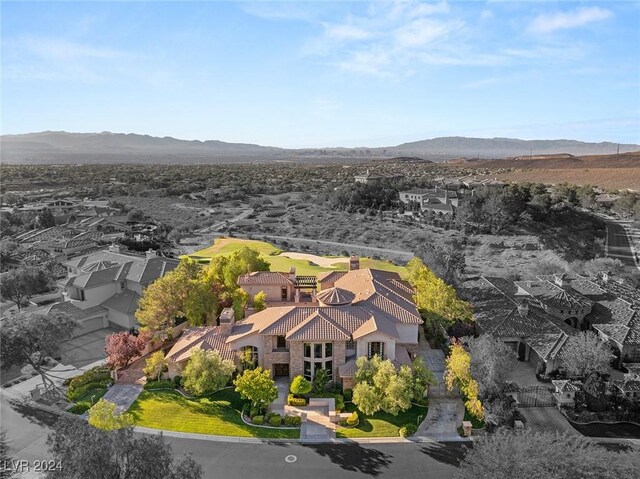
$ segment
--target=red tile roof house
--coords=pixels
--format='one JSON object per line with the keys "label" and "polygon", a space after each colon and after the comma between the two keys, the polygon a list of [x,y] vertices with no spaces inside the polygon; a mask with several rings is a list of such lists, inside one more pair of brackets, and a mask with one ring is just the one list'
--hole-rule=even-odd
{"label": "red tile roof house", "polygon": [[[397,365],[410,364],[417,351],[419,326],[423,322],[412,299],[413,288],[396,273],[367,269],[355,269],[347,272],[331,272],[320,275],[318,279],[320,290],[311,302],[290,304],[276,288],[269,298],[276,298],[267,309],[253,314],[235,323],[232,314],[225,310],[221,316],[220,325],[187,329],[167,355],[169,362],[169,376],[179,375],[195,348],[218,350],[222,356],[240,364],[239,357],[244,352],[251,351],[258,365],[270,371],[273,377],[294,377],[301,374],[311,381],[316,370],[328,369],[332,380],[342,380],[344,388],[352,388],[356,357],[378,355],[391,360]],[[253,286],[268,287],[277,275],[289,279],[285,273],[259,272],[241,276],[238,281],[243,289],[250,288],[253,295]],[[278,306],[278,297],[284,304]]]}

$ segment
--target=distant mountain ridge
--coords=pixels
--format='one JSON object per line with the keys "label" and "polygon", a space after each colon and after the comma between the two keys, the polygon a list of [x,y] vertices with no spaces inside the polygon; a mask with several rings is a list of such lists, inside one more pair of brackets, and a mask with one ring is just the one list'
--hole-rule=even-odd
{"label": "distant mountain ridge", "polygon": [[[414,157],[418,159],[438,161],[460,158],[503,158],[558,154],[585,155],[615,154],[619,144],[611,142],[592,143],[570,140],[526,140],[503,138],[442,137],[406,143],[397,146],[381,147],[289,149],[243,143],[230,143],[217,140],[182,140],[170,137],[156,137],[145,135],[104,132],[100,133],[70,133],[62,131],[47,131],[43,132],[0,136],[2,163],[50,164],[55,163],[218,163],[285,160],[290,161],[309,159],[316,161],[336,161],[354,159],[390,159],[396,157]],[[620,153],[640,151],[640,144],[620,144]]]}

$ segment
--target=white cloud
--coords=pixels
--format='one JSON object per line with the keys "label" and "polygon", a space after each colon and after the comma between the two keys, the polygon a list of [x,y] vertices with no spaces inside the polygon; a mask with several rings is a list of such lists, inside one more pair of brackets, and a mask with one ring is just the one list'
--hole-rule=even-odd
{"label": "white cloud", "polygon": [[583,7],[570,12],[561,12],[539,15],[532,21],[529,27],[529,31],[540,34],[551,33],[558,30],[569,29],[581,27],[590,23],[604,20],[610,18],[613,14],[611,11],[600,7]]}
{"label": "white cloud", "polygon": [[480,17],[481,20],[487,20],[494,17],[494,15],[492,11],[486,9],[481,12]]}
{"label": "white cloud", "polygon": [[371,37],[373,35],[364,29],[356,26],[346,24],[344,25],[335,25],[325,24],[325,35],[329,38],[339,41],[346,40],[363,40]]}
{"label": "white cloud", "polygon": [[108,48],[96,47],[63,39],[43,37],[33,37],[31,36],[22,38],[14,42],[9,42],[13,47],[18,49],[25,50],[42,58],[52,60],[72,60],[84,58],[92,58],[101,59],[116,58],[125,56],[125,52],[120,51]]}

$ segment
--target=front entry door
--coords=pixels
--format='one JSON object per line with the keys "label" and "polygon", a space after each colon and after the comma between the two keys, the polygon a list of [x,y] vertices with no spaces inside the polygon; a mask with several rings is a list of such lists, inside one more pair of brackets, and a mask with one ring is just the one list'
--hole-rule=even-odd
{"label": "front entry door", "polygon": [[274,376],[277,377],[289,377],[289,364],[284,363],[282,364],[274,364]]}

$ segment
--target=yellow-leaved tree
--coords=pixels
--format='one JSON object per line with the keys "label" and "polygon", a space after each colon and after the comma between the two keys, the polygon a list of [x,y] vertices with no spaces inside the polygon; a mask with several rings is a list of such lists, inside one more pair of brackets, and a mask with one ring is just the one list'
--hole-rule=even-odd
{"label": "yellow-leaved tree", "polygon": [[455,341],[450,344],[450,353],[445,362],[445,369],[444,378],[447,389],[451,391],[457,386],[465,398],[465,405],[470,414],[481,420],[484,416],[483,406],[478,398],[479,389],[477,381],[471,377],[471,357],[460,342]]}

